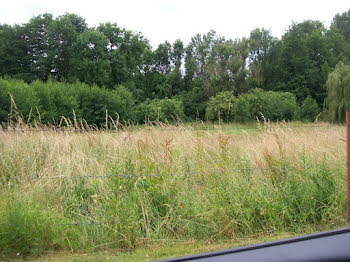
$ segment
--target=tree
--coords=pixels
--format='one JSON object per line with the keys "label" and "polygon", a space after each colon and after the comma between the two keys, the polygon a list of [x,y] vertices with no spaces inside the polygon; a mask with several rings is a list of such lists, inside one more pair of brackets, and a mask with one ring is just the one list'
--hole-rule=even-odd
{"label": "tree", "polygon": [[329,74],[328,79],[326,83],[327,89],[327,97],[325,101],[326,110],[328,111],[330,116],[330,120],[337,122],[341,122],[345,121],[346,108],[349,108],[350,104],[350,66],[343,64],[341,61],[335,68],[333,72]]}
{"label": "tree", "polygon": [[167,75],[170,73],[171,69],[171,57],[172,49],[171,45],[167,40],[163,43],[158,45],[158,47],[154,52],[154,59],[155,71],[156,71],[162,74]]}
{"label": "tree", "polygon": [[29,66],[30,70],[36,79],[45,80],[49,78],[53,64],[53,60],[54,56],[52,51],[52,47],[49,36],[49,31],[53,21],[52,15],[47,13],[32,18],[29,22],[24,25],[23,32],[23,38],[25,42],[26,46],[26,50],[28,58]]}
{"label": "tree", "polygon": [[106,37],[107,41],[107,45],[108,57],[110,65],[110,86],[117,85],[124,83],[130,78],[130,74],[127,63],[127,59],[126,54],[123,53],[120,48],[124,41],[124,36],[125,30],[114,23],[108,23],[104,24],[99,24],[98,31],[102,33]]}
{"label": "tree", "polygon": [[177,39],[173,44],[172,48],[171,59],[172,64],[176,67],[174,68],[180,70],[181,68],[182,63],[182,59],[184,58],[185,51],[183,42],[179,39]]}
{"label": "tree", "polygon": [[172,69],[168,77],[168,83],[171,90],[170,89],[170,94],[172,95],[176,95],[183,91],[184,91],[184,84],[182,70],[182,61],[184,57],[184,46],[182,41],[178,39],[173,43],[171,53],[171,59],[170,57],[171,65]]}
{"label": "tree", "polygon": [[207,63],[212,49],[215,44],[219,39],[215,32],[213,30],[204,35],[198,34],[192,37],[190,43],[186,48],[185,67],[186,76],[185,74],[185,81],[188,91],[192,86],[192,82],[196,77],[201,81],[203,80],[205,69]]}
{"label": "tree", "polygon": [[138,66],[141,68],[143,61],[138,60],[143,57],[144,48],[148,45],[142,41],[142,35],[138,35],[119,27],[116,23],[112,23],[99,24],[98,31],[100,32],[106,37],[107,41],[108,58],[110,62],[111,69],[110,74],[110,86],[118,85],[123,84],[135,77],[139,70]]}
{"label": "tree", "polygon": [[336,14],[334,18],[333,19],[332,26],[336,27],[343,36],[345,37],[346,41],[350,43],[350,8],[348,11],[343,13],[344,14]]}
{"label": "tree", "polygon": [[217,92],[226,91],[233,91],[235,95],[237,95],[242,92],[247,73],[246,66],[246,62],[248,55],[248,48],[246,38],[241,40],[234,40],[236,41],[229,40],[225,41],[223,40],[215,44],[213,47],[205,67],[203,87],[207,97],[214,96]]}
{"label": "tree", "polygon": [[96,84],[102,86],[108,83],[110,72],[110,64],[108,59],[107,44],[107,40],[105,36],[101,33],[95,30],[91,31],[87,31],[80,34],[77,39],[72,48],[74,53],[72,60],[72,75],[73,79],[81,81],[90,85]]}
{"label": "tree", "polygon": [[332,25],[330,29],[327,31],[325,36],[328,50],[330,50],[331,55],[329,58],[329,66],[330,68],[334,68],[338,62],[349,63],[350,61],[350,42],[347,42],[344,36],[339,31],[339,29]]}
{"label": "tree", "polygon": [[265,76],[264,72],[266,67],[267,59],[270,51],[278,40],[272,36],[270,31],[263,28],[261,29],[257,28],[250,32],[250,38],[248,39],[249,51],[249,62],[250,78],[254,80],[256,87],[262,88],[265,83]]}
{"label": "tree", "polygon": [[63,15],[56,18],[52,23],[50,27],[48,32],[50,44],[52,47],[53,64],[52,73],[57,80],[64,80],[71,81],[72,65],[72,59],[74,55],[73,46],[77,39],[80,34],[84,32],[88,29],[87,25],[84,19],[77,15],[67,13]]}
{"label": "tree", "polygon": [[97,29],[106,37],[107,41],[108,58],[110,62],[110,79],[108,87],[112,88],[116,85],[122,85],[132,91],[136,100],[142,101],[147,98],[143,97],[146,96],[153,92],[149,89],[153,89],[147,84],[153,82],[149,79],[147,79],[150,75],[153,58],[149,42],[141,33],[133,32],[120,27],[116,24],[107,23],[105,24],[100,24]]}
{"label": "tree", "polygon": [[27,53],[27,47],[23,35],[23,27],[16,25],[12,26],[4,24],[5,25],[0,25],[0,75],[3,76],[7,75],[22,79],[29,82],[35,78],[30,71],[29,61]]}
{"label": "tree", "polygon": [[326,95],[325,83],[327,78],[328,70],[327,70],[332,55],[330,50],[328,49],[325,35],[327,31],[322,23],[317,21],[307,21],[297,24],[295,22],[283,36],[281,42],[275,45],[271,51],[272,55],[268,59],[264,72],[265,78],[265,89],[270,90],[289,92],[293,93],[297,98],[300,103],[309,95],[316,100],[319,105],[321,105]]}

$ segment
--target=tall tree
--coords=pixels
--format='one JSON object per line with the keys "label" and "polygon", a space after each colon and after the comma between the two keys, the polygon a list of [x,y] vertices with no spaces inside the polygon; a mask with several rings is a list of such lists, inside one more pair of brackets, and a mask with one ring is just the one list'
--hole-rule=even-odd
{"label": "tall tree", "polygon": [[121,28],[115,23],[108,23],[104,24],[100,24],[98,28],[99,32],[103,33],[107,40],[107,47],[109,59],[111,67],[111,72],[110,79],[112,85],[117,85],[126,82],[130,78],[130,74],[127,63],[127,59],[126,54],[122,53],[121,46],[123,45],[124,39],[125,29]]}
{"label": "tall tree", "polygon": [[171,68],[171,64],[172,48],[171,44],[167,41],[163,43],[159,44],[157,48],[154,52],[154,60],[155,70],[160,73],[166,75],[170,74]]}
{"label": "tall tree", "polygon": [[336,27],[343,36],[345,37],[346,41],[350,43],[350,8],[348,11],[343,13],[344,14],[336,14],[334,18],[333,19],[332,26]]}
{"label": "tall tree", "polygon": [[265,83],[264,70],[266,66],[268,56],[271,49],[276,43],[277,39],[272,36],[270,31],[263,28],[257,28],[250,32],[250,37],[248,41],[249,47],[249,59],[250,79],[254,81],[253,87],[259,87],[259,88],[263,87]]}
{"label": "tall tree", "polygon": [[84,32],[78,36],[77,40],[72,47],[74,54],[72,61],[72,78],[91,85],[96,84],[100,86],[103,86],[108,83],[110,72],[110,64],[108,59],[107,44],[107,40],[105,36],[101,33],[95,30]]}
{"label": "tall tree", "polygon": [[73,51],[73,44],[76,42],[79,35],[84,32],[88,29],[87,25],[84,19],[80,16],[73,14],[67,13],[63,15],[56,18],[52,23],[49,29],[48,36],[49,34],[49,42],[52,48],[51,50],[53,58],[53,65],[52,72],[56,79],[61,80],[71,80],[72,63]]}
{"label": "tall tree", "polygon": [[52,15],[45,13],[45,14],[34,17],[26,24],[24,25],[23,36],[26,44],[30,70],[36,78],[43,80],[47,80],[51,72],[53,65],[53,56],[52,47],[50,42],[48,33],[52,24],[53,20]]}
{"label": "tall tree", "polygon": [[5,25],[0,25],[0,75],[7,75],[22,79],[28,82],[36,78],[30,71],[30,67],[27,52],[27,47],[24,40],[23,35],[23,27],[16,25],[12,26],[4,24]]}
{"label": "tall tree", "polygon": [[334,68],[338,62],[349,63],[350,61],[350,42],[347,42],[344,37],[335,26],[331,26],[331,28],[327,31],[325,36],[326,38],[327,47],[331,54],[329,58],[329,66],[330,68]]}
{"label": "tall tree", "polygon": [[271,51],[274,55],[269,57],[268,66],[264,71],[265,79],[265,88],[271,90],[293,92],[301,103],[309,94],[321,105],[326,95],[325,83],[327,78],[329,61],[332,54],[328,48],[325,36],[327,30],[321,22],[315,21],[306,21],[298,24],[294,23],[283,36],[281,42],[274,47]]}
{"label": "tall tree", "polygon": [[108,23],[104,24],[100,24],[97,29],[107,38],[107,45],[108,57],[111,65],[110,78],[110,87],[120,84],[123,84],[131,90],[137,98],[141,98],[143,96],[144,92],[143,93],[145,83],[139,80],[148,72],[150,63],[151,65],[150,47],[149,42],[142,34],[121,28],[117,24]]}
{"label": "tall tree", "polygon": [[186,48],[185,68],[186,72],[185,80],[187,86],[191,86],[194,79],[197,78],[202,82],[205,70],[205,67],[207,63],[212,49],[215,44],[219,39],[215,31],[210,31],[206,34],[202,35],[198,34],[191,38],[191,40],[189,44]]}
{"label": "tall tree", "polygon": [[225,91],[232,91],[237,95],[242,92],[244,82],[247,74],[246,65],[249,51],[247,39],[243,38],[242,40],[236,40],[234,41],[230,40],[217,42],[212,49],[205,68],[204,77],[203,88],[208,98],[214,95],[218,92]]}
{"label": "tall tree", "polygon": [[171,95],[175,95],[180,93],[180,92],[184,91],[184,85],[182,69],[182,63],[184,56],[184,46],[182,41],[178,39],[174,42],[172,46],[171,57],[172,70],[168,78],[169,85],[171,89]]}
{"label": "tall tree", "polygon": [[184,46],[183,42],[179,39],[178,39],[173,43],[172,50],[171,61],[175,68],[176,69],[180,70],[182,65],[182,61],[184,57],[185,52],[184,47]]}
{"label": "tall tree", "polygon": [[350,66],[344,64],[340,62],[335,69],[329,76],[326,84],[327,88],[327,97],[325,101],[326,108],[330,115],[331,120],[339,122],[341,121],[345,121],[345,113],[347,108],[350,108]]}

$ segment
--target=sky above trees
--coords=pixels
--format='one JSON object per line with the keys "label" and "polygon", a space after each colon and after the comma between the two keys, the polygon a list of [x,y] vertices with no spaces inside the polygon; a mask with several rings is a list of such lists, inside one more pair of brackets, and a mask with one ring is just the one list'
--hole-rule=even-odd
{"label": "sky above trees", "polygon": [[291,1],[269,0],[262,1],[258,0],[235,1],[223,0],[210,1],[190,0],[130,0],[126,1],[116,0],[101,0],[97,1],[67,0],[56,1],[34,0],[13,0],[3,2],[0,11],[0,23],[15,24],[25,23],[34,16],[47,12],[57,16],[66,12],[78,14],[85,18],[90,27],[106,22],[116,22],[119,26],[142,32],[144,36],[150,40],[151,45],[155,48],[162,42],[166,40],[173,42],[177,39],[182,39],[186,45],[194,34],[207,32],[212,29],[226,38],[236,38],[247,37],[254,28],[263,27],[271,30],[272,35],[279,37],[285,33],[292,21],[301,22],[308,19],[322,21],[327,27],[335,14],[343,12],[349,8],[349,0],[324,1],[310,0],[297,0]]}

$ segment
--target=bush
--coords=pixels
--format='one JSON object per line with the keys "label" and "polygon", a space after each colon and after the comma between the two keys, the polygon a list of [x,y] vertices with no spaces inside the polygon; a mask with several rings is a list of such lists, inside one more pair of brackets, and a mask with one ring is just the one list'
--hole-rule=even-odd
{"label": "bush", "polygon": [[267,104],[266,113],[265,117],[271,120],[271,121],[284,120],[290,120],[294,119],[295,113],[298,107],[297,104],[295,95],[285,92],[286,93],[280,92],[276,92],[268,91],[270,92],[266,92],[268,99]]}
{"label": "bush", "polygon": [[233,121],[234,117],[234,109],[236,101],[236,99],[233,93],[233,92],[228,91],[224,91],[219,93],[214,97],[210,97],[209,102],[208,100],[206,111],[206,115],[207,119],[213,121],[217,120],[226,122]]}
{"label": "bush", "polygon": [[198,87],[194,86],[191,90],[186,92],[186,91],[177,96],[183,103],[184,108],[184,112],[189,119],[193,120],[198,119],[205,120],[206,102],[205,94],[204,93],[202,87]]}
{"label": "bush", "polygon": [[[86,120],[88,124],[93,124],[97,126],[101,126],[105,124],[106,116],[106,112],[115,119],[117,112],[120,117],[120,121],[135,120],[135,111],[134,106],[135,102],[132,93],[122,86],[117,86],[112,90],[101,88],[97,86],[90,86],[78,82],[73,84],[53,81],[51,80],[44,82],[38,80],[28,84],[22,81],[11,79],[6,79],[0,78],[0,123],[7,123],[11,108],[11,102],[10,93],[15,103],[12,107],[12,114],[11,116],[13,120],[20,116],[24,121],[36,119],[41,121],[44,124],[58,124],[62,117],[73,119],[73,110],[77,119],[82,118]],[[41,114],[39,118],[37,111]]]}
{"label": "bush", "polygon": [[78,103],[76,98],[72,92],[72,86],[62,83],[50,80],[45,83],[41,81],[36,81],[31,83],[30,88],[34,91],[36,95],[39,100],[40,106],[40,111],[41,121],[46,124],[49,123],[58,124],[62,117],[71,118],[73,117],[73,109],[77,116],[80,117],[80,112]]}
{"label": "bush", "polygon": [[295,96],[293,94],[284,92],[264,91],[257,88],[252,90],[247,94],[240,95],[243,97],[249,102],[250,118],[251,120],[255,120],[257,118],[261,119],[263,117],[272,121],[281,120],[290,120],[294,119],[296,112],[298,108]]}
{"label": "bush", "polygon": [[250,120],[251,118],[250,104],[249,101],[246,96],[242,95],[238,97],[235,103],[234,112],[234,120],[237,122],[246,122]]}
{"label": "bush", "polygon": [[303,102],[301,106],[300,115],[301,120],[314,121],[317,115],[320,111],[320,109],[315,99],[314,99],[309,96],[303,101]]}
{"label": "bush", "polygon": [[5,80],[0,78],[0,123],[2,123],[7,122],[10,109],[11,102],[10,99],[9,94],[8,96],[10,89],[10,85],[9,81]]}
{"label": "bush", "polygon": [[[36,107],[40,108],[39,101],[35,93],[28,84],[20,80],[4,79],[0,78],[0,124],[8,121],[9,115],[13,121],[20,117],[25,121],[29,121],[33,119],[36,114]],[[12,106],[12,113],[11,110],[11,99],[10,95],[12,96],[14,103]]]}
{"label": "bush", "polygon": [[185,116],[183,107],[182,102],[176,99],[170,99],[166,98],[164,99],[147,100],[139,105],[137,110],[138,120],[141,124],[142,121],[161,121],[163,122],[167,120],[173,121],[171,120],[175,119],[185,119]]}
{"label": "bush", "polygon": [[108,108],[108,113],[113,117],[117,113],[118,113],[121,121],[135,120],[135,112],[134,105],[135,107],[135,102],[134,98],[132,94],[126,87],[120,85],[115,87],[115,89],[111,91],[108,100],[107,104]]}
{"label": "bush", "polygon": [[242,96],[246,97],[249,103],[250,113],[250,117],[253,121],[257,118],[261,119],[263,116],[265,117],[267,109],[268,98],[266,94],[267,92],[257,88],[252,90],[247,94],[243,94]]}
{"label": "bush", "polygon": [[95,86],[90,87],[84,84],[80,84],[77,90],[77,98],[82,114],[82,118],[85,119],[88,124],[94,124],[99,127],[103,125],[105,122],[107,106],[109,97],[109,93],[104,89],[100,89],[99,87]]}
{"label": "bush", "polygon": [[78,87],[77,92],[77,96],[79,104],[82,114],[82,118],[84,118],[89,124],[93,124],[99,127],[103,126],[106,121],[106,112],[115,119],[117,112],[120,117],[120,121],[126,121],[130,119],[134,121],[134,100],[132,94],[126,88],[122,86],[118,86],[113,90],[109,90],[95,86],[90,87],[84,84],[74,84]]}
{"label": "bush", "polygon": [[294,119],[296,110],[298,109],[295,96],[290,93],[268,91],[264,91],[260,89],[252,89],[249,93],[240,95],[236,99],[232,92],[220,92],[214,97],[210,98],[207,106],[206,113],[207,119],[214,121],[219,119],[227,122],[231,121],[244,122],[264,117],[272,121],[281,120],[290,120]]}

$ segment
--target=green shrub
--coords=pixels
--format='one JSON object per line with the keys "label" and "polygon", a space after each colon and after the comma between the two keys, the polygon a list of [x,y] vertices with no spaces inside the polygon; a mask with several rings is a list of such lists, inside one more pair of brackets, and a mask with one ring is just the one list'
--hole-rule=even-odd
{"label": "green shrub", "polygon": [[267,98],[268,96],[267,104],[266,113],[265,117],[271,120],[271,121],[282,120],[290,120],[294,119],[295,113],[297,109],[297,104],[295,95],[294,95],[290,93],[276,92],[268,91],[270,92],[266,92]]}
{"label": "green shrub", "polygon": [[192,120],[198,119],[205,120],[206,102],[206,97],[204,93],[202,88],[200,87],[194,86],[190,91],[186,91],[177,96],[183,103],[184,108],[184,112],[187,117]]}
{"label": "green shrub", "polygon": [[10,98],[8,94],[9,94],[10,89],[10,85],[9,81],[0,78],[0,123],[2,123],[7,122],[11,104]]}
{"label": "green shrub", "polygon": [[[8,79],[4,79],[0,78],[0,122],[7,122],[11,116],[11,120],[17,120],[19,116],[23,121],[33,120],[36,115],[36,108],[40,108],[40,104],[38,99],[35,93],[28,84],[21,80]],[[11,102],[11,96],[12,96],[14,103]],[[12,113],[11,110],[11,104],[12,104]]]}
{"label": "green shrub", "polygon": [[161,121],[163,122],[167,120],[172,121],[175,119],[185,119],[185,116],[183,107],[182,102],[176,99],[170,99],[167,98],[163,99],[147,100],[139,105],[137,110],[138,118],[139,122],[146,121]]}
{"label": "green shrub", "polygon": [[248,94],[243,94],[249,102],[250,111],[251,119],[254,120],[257,118],[261,119],[263,116],[265,117],[267,109],[267,103],[268,101],[267,92],[260,89],[256,88],[251,90]]}
{"label": "green shrub", "polygon": [[121,121],[134,120],[134,100],[132,94],[125,87],[121,86],[117,86],[114,90],[110,90],[102,88],[95,86],[90,87],[84,84],[80,83],[76,83],[75,86],[77,94],[76,95],[79,103],[79,107],[82,113],[82,118],[86,120],[88,124],[93,124],[99,127],[103,126],[106,121],[106,113],[114,119],[116,119],[116,114],[119,114],[120,119],[118,120]]}
{"label": "green shrub", "polygon": [[251,120],[260,119],[264,118],[272,121],[281,120],[291,120],[295,118],[296,111],[298,110],[296,99],[294,95],[290,93],[269,91],[264,91],[257,88],[250,91],[249,93],[241,95],[243,97],[249,102],[250,118]]}
{"label": "green shrub", "polygon": [[81,108],[82,114],[82,118],[86,120],[88,124],[94,124],[100,128],[105,122],[106,116],[106,112],[108,108],[109,93],[107,90],[99,88],[100,87],[94,86],[90,87],[84,84],[80,84],[77,91],[77,97],[79,104],[79,108]]}
{"label": "green shrub", "polygon": [[236,99],[232,92],[224,92],[218,93],[215,97],[211,97],[207,105],[206,114],[208,120],[222,120],[226,122],[233,121],[244,122],[264,117],[272,121],[281,120],[290,120],[294,119],[296,110],[298,109],[295,96],[290,93],[268,91],[264,91],[260,89],[252,89],[249,93],[240,95]]}
{"label": "green shrub", "polygon": [[242,95],[238,97],[235,103],[234,110],[234,120],[237,122],[246,122],[250,120],[251,120],[251,116],[250,105],[249,100],[243,95]]}
{"label": "green shrub", "polygon": [[320,111],[320,109],[315,99],[314,99],[309,96],[303,101],[300,111],[300,116],[301,120],[314,121],[317,115]]}
{"label": "green shrub", "polygon": [[233,93],[233,92],[228,91],[224,91],[219,93],[214,97],[210,97],[209,102],[208,100],[206,111],[206,115],[207,119],[213,121],[217,120],[227,122],[233,121],[234,117],[234,109],[236,101],[236,99]]}
{"label": "green shrub", "polygon": [[30,84],[30,88],[34,91],[39,100],[40,106],[40,111],[41,121],[46,124],[48,123],[57,124],[61,120],[62,116],[68,118],[73,118],[73,109],[77,116],[80,117],[80,112],[78,103],[76,97],[74,97],[74,93],[71,92],[72,86],[59,82],[49,80],[45,83],[41,81],[35,81]]}
{"label": "green shrub", "polygon": [[118,113],[121,121],[135,120],[135,102],[134,98],[132,94],[126,87],[119,85],[120,86],[116,86],[114,90],[110,91],[110,94],[108,100],[108,114],[115,118],[115,114]]}

